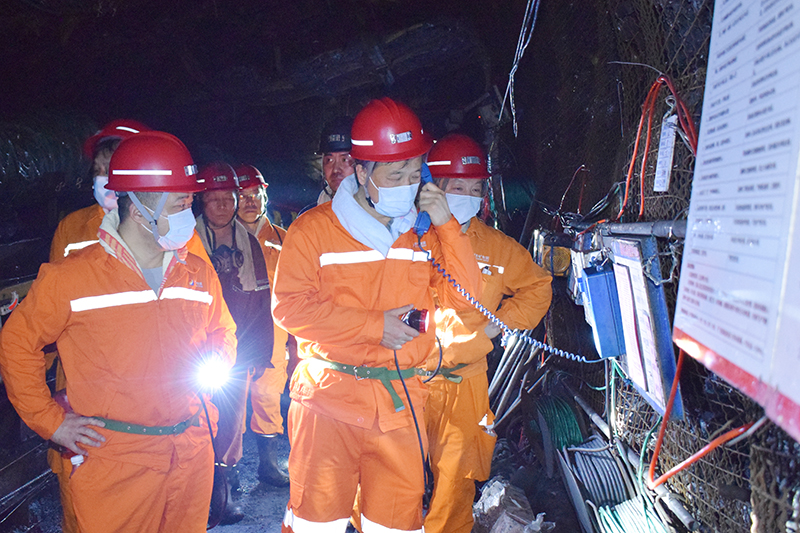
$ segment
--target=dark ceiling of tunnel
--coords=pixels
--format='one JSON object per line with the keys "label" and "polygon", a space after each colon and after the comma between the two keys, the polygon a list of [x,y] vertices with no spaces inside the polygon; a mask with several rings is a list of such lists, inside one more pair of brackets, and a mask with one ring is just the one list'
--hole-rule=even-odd
{"label": "dark ceiling of tunnel", "polygon": [[203,157],[204,150],[237,157],[294,158],[313,151],[323,121],[339,112],[353,114],[370,98],[386,94],[409,102],[433,129],[440,128],[449,110],[461,108],[485,92],[490,83],[501,83],[513,55],[516,33],[524,3],[512,1],[406,1],[306,0],[292,1],[239,0],[235,2],[181,0],[170,2],[147,0],[12,0],[0,8],[3,69],[0,110],[5,118],[22,117],[35,110],[52,109],[84,113],[99,124],[117,117],[130,117],[179,135]]}
{"label": "dark ceiling of tunnel", "polygon": [[[54,188],[45,226],[52,227],[61,215],[90,201],[84,176],[87,163],[79,160],[78,143],[102,123],[120,117],[137,119],[154,128],[174,133],[186,143],[199,165],[217,159],[255,163],[267,171],[274,205],[283,201],[292,211],[316,198],[318,187],[308,176],[317,175],[309,163],[324,123],[339,114],[353,115],[370,99],[387,95],[406,102],[419,113],[426,128],[437,137],[446,134],[451,110],[463,109],[496,85],[504,89],[526,3],[521,0],[368,1],[348,0],[238,0],[232,3],[215,0],[6,0],[0,4],[0,118],[11,132],[3,138],[6,164],[20,171],[0,178],[0,204],[12,204],[20,214],[37,209],[36,187]],[[460,127],[480,140],[484,133],[475,110]],[[70,131],[71,150],[62,142],[64,130]],[[37,139],[56,139],[49,148]]]}
{"label": "dark ceiling of tunnel", "polygon": [[[77,146],[93,129],[114,118],[132,118],[177,135],[188,145],[198,164],[220,159],[255,163],[267,171],[273,204],[283,201],[293,209],[314,200],[318,187],[308,176],[314,173],[308,166],[324,123],[340,113],[354,115],[371,97],[390,96],[406,102],[418,112],[427,130],[439,137],[453,127],[453,111],[464,109],[489,92],[504,92],[526,7],[527,0],[298,0],[290,2],[275,0],[172,0],[3,0],[0,9],[0,149],[1,165],[17,162],[18,175],[0,175],[0,204],[6,220],[19,217],[18,228],[35,223],[52,230],[59,216],[92,200]],[[615,148],[608,133],[619,126],[618,108],[597,97],[596,67],[615,57],[596,53],[604,39],[608,50],[613,40],[599,30],[610,22],[603,2],[563,2],[543,2],[532,43],[517,72],[516,106],[520,137],[514,138],[509,123],[501,127],[498,160],[503,175],[506,205],[513,219],[505,228],[518,235],[534,191],[550,205],[557,205],[574,170],[589,157],[584,139],[609,138],[589,166],[596,177],[607,176]],[[460,130],[482,141],[485,131],[477,107],[461,117]],[[42,202],[35,189],[42,184],[50,188],[46,224],[35,218]],[[46,129],[51,138],[73,141],[28,152]],[[600,180],[585,202],[596,201],[608,187]],[[0,241],[21,236],[4,235],[0,216]],[[578,202],[574,187],[566,205]]]}

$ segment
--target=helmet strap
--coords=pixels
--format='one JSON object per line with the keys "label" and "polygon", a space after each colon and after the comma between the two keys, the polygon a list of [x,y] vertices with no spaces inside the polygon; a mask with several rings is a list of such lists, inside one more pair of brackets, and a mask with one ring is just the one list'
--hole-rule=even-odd
{"label": "helmet strap", "polygon": [[375,209],[375,205],[371,199],[368,188],[368,184],[371,180],[371,176],[377,164],[378,163],[371,161],[367,161],[365,165],[362,165],[367,175],[367,181],[364,185],[365,192],[365,196],[368,204],[371,208]]}
{"label": "helmet strap", "polygon": [[157,221],[161,214],[166,203],[169,193],[163,191],[162,193],[155,211],[151,214],[149,209],[138,199],[134,192],[129,191],[128,195],[133,203],[142,215],[148,222],[152,233],[157,243],[160,236],[157,225]]}

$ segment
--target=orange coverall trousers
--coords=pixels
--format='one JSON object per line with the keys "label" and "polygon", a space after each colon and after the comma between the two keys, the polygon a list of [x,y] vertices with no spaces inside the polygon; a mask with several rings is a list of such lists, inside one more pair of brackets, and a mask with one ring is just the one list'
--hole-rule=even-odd
{"label": "orange coverall trousers", "polygon": [[[73,504],[81,533],[202,533],[206,531],[213,479],[213,450],[210,443],[193,456],[179,459],[175,453],[167,471],[130,463],[124,463],[97,457],[90,457],[76,469],[70,480]],[[209,431],[203,423],[201,428],[190,429]]]}
{"label": "orange coverall trousers", "polygon": [[429,443],[430,464],[434,477],[434,489],[430,505],[430,510],[425,519],[425,533],[469,533],[473,528],[472,506],[475,494],[475,480],[482,481],[488,479],[496,437],[489,434],[480,423],[485,419],[485,423],[491,423],[495,420],[489,406],[488,381],[485,371],[477,375],[465,378],[458,384],[440,377],[428,383],[430,393],[425,410],[425,421]]}
{"label": "orange coverall trousers", "polygon": [[[288,466],[291,477],[290,501],[282,529],[282,533],[307,533],[319,531],[344,531],[351,514],[358,486],[361,485],[362,526],[368,529],[373,523],[382,526],[381,530],[422,532],[421,500],[425,489],[418,437],[413,425],[385,432],[378,430],[377,420],[371,429],[359,428],[316,413],[294,400],[289,409],[289,427],[292,443]],[[423,431],[422,438],[424,446],[426,439]]]}

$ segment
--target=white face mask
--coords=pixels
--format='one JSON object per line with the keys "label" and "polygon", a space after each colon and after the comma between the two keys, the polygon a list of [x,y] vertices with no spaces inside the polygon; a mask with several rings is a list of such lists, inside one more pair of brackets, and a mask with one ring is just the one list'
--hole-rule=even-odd
{"label": "white face mask", "polygon": [[117,208],[117,197],[115,191],[110,191],[105,187],[108,183],[108,176],[95,176],[93,184],[93,194],[98,204],[107,212]]}
{"label": "white face mask", "polygon": [[177,250],[183,248],[192,237],[196,226],[196,221],[191,209],[187,208],[175,214],[171,214],[166,217],[169,224],[169,229],[166,234],[158,237],[158,243],[163,249],[168,251]]}
{"label": "white face mask", "polygon": [[419,183],[394,187],[378,187],[374,182],[370,175],[369,180],[378,191],[379,195],[379,202],[373,202],[374,207],[378,213],[391,218],[395,218],[404,216],[410,212],[414,206],[414,202],[419,187]]}
{"label": "white face mask", "polygon": [[474,196],[446,193],[446,197],[450,211],[460,224],[464,224],[477,214],[481,206],[482,198]]}
{"label": "white face mask", "polygon": [[[192,238],[196,224],[197,223],[190,207],[177,213],[165,216],[169,224],[169,231],[164,235],[154,235],[157,242],[163,250],[168,251],[178,250],[184,247],[188,241]],[[142,224],[143,227],[152,233],[148,227]],[[147,210],[154,214],[150,209],[145,206]]]}

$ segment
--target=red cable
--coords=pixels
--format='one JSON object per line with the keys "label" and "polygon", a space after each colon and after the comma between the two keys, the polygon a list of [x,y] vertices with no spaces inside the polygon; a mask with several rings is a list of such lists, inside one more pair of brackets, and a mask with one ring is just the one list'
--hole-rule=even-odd
{"label": "red cable", "polygon": [[622,206],[614,221],[620,220],[627,207],[635,163],[638,153],[645,116],[647,116],[647,133],[640,173],[640,202],[639,219],[643,218],[645,201],[644,180],[649,149],[652,136],[652,122],[658,93],[662,85],[667,85],[676,102],[677,113],[680,125],[686,136],[693,154],[696,155],[698,142],[697,130],[686,105],[678,94],[671,79],[665,75],[660,75],[653,83],[648,93],[644,103],[635,141],[633,152],[626,179],[625,193]]}
{"label": "red cable", "polygon": [[713,440],[694,454],[656,479],[654,477],[657,460],[660,453],[668,421],[674,404],[685,354],[681,348],[676,368],[675,375],[655,446],[646,481],[648,486],[651,490],[660,485],[678,473],[684,470],[718,447],[748,431],[755,423],[751,422],[740,427],[729,431]]}
{"label": "red cable", "polygon": [[649,486],[653,481],[657,460],[662,446],[667,424],[671,414],[679,383],[679,380],[685,356],[684,350],[680,349],[674,377],[669,397],[659,431],[649,469],[647,481]]}
{"label": "red cable", "polygon": [[675,98],[678,110],[678,117],[682,128],[688,138],[694,154],[696,155],[698,136],[696,128],[686,105],[678,95],[678,94],[671,79],[665,75],[661,75],[657,81],[666,84]]}
{"label": "red cable", "polygon": [[652,124],[656,100],[660,87],[660,83],[655,92],[649,106],[648,112],[647,135],[642,160],[640,175],[640,206],[638,220],[642,219],[644,214],[645,196],[645,185],[646,165],[650,148],[652,131]]}
{"label": "red cable", "polygon": [[585,173],[582,177],[582,181],[581,186],[579,198],[577,214],[581,215],[583,196],[584,198],[584,192],[586,184],[586,180]]}
{"label": "red cable", "polygon": [[729,431],[713,440],[699,451],[678,465],[674,467],[654,481],[648,480],[648,486],[652,489],[662,484],[676,474],[686,469],[693,464],[718,447],[748,431],[754,425],[754,421],[737,428]]}
{"label": "red cable", "polygon": [[645,116],[648,112],[648,107],[654,104],[650,103],[655,100],[655,95],[660,87],[660,83],[657,79],[651,87],[646,98],[643,106],[641,118],[637,129],[637,133],[632,156],[626,180],[626,184],[625,193],[622,206],[614,221],[620,220],[626,209],[628,201],[631,182],[635,165],[636,158],[638,154],[638,149],[641,138],[641,134],[644,122]]}

